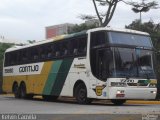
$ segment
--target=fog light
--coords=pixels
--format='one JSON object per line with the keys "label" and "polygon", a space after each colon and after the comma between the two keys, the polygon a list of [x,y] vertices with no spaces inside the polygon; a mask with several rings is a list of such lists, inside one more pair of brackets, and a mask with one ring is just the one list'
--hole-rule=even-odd
{"label": "fog light", "polygon": [[151,93],[156,94],[158,92],[154,91],[151,91]]}

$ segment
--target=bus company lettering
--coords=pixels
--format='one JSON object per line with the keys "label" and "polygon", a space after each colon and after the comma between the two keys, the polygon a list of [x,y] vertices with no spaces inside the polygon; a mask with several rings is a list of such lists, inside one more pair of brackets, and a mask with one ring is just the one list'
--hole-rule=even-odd
{"label": "bus company lettering", "polygon": [[5,69],[5,73],[13,73],[13,68],[8,68],[10,69]]}
{"label": "bus company lettering", "polygon": [[28,72],[34,72],[39,71],[39,65],[32,65],[34,66],[28,65],[30,66],[23,66],[19,68],[19,72],[21,73]]}

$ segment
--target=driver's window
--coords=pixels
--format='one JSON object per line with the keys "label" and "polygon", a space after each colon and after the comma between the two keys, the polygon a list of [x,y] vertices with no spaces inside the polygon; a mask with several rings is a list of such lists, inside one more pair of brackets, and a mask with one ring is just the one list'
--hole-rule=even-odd
{"label": "driver's window", "polygon": [[94,47],[102,45],[106,43],[106,34],[105,33],[107,32],[103,31],[97,31],[92,33],[91,34],[91,48],[95,48]]}
{"label": "driver's window", "polygon": [[111,51],[108,49],[103,49],[101,50],[97,50],[96,59],[96,75],[99,79],[106,80],[107,80],[107,79],[110,75],[111,70],[109,69],[111,69],[110,65],[111,67],[112,56]]}

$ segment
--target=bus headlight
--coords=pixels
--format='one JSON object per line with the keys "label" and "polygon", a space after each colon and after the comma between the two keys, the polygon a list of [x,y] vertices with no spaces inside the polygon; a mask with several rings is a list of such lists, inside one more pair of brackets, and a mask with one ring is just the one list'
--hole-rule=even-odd
{"label": "bus headlight", "polygon": [[158,93],[155,91],[151,91],[151,93],[156,94]]}
{"label": "bus headlight", "polygon": [[158,84],[155,83],[150,83],[149,87],[153,88],[158,87],[156,85]]}
{"label": "bus headlight", "polygon": [[123,90],[117,90],[116,95],[117,98],[124,97],[125,97],[125,91]]}
{"label": "bus headlight", "polygon": [[111,82],[111,86],[114,87],[124,87],[128,85],[126,83],[118,82]]}

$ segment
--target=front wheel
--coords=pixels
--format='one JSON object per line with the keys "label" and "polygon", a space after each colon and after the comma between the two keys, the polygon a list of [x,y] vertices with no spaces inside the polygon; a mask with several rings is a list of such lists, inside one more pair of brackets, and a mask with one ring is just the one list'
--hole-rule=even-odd
{"label": "front wheel", "polygon": [[80,84],[76,87],[75,91],[75,95],[76,99],[79,104],[87,104],[92,102],[92,99],[88,99],[87,96],[87,90],[84,84]]}
{"label": "front wheel", "polygon": [[110,101],[112,102],[112,103],[116,105],[123,105],[126,101],[126,100],[114,99]]}

